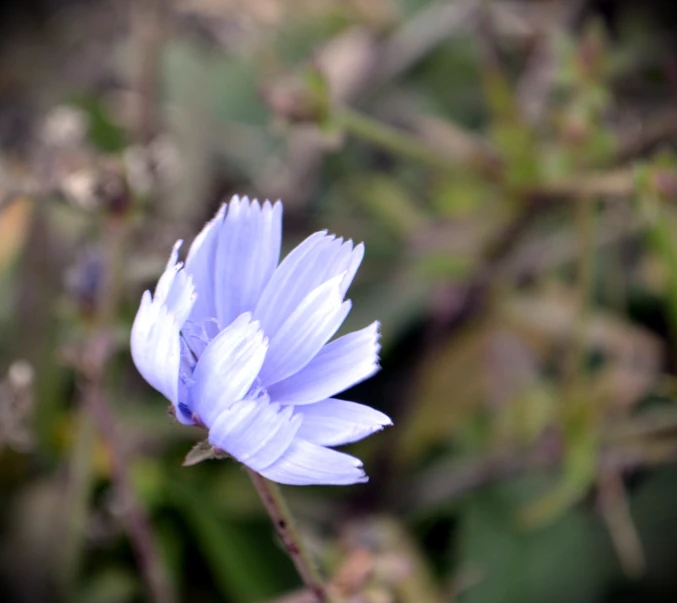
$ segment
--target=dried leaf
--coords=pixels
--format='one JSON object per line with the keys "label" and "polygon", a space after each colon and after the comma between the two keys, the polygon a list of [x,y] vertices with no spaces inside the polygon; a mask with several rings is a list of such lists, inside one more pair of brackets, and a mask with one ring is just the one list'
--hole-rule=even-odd
{"label": "dried leaf", "polygon": [[185,467],[193,466],[206,460],[219,459],[226,458],[226,453],[212,446],[208,440],[204,440],[195,445],[186,456],[182,465]]}

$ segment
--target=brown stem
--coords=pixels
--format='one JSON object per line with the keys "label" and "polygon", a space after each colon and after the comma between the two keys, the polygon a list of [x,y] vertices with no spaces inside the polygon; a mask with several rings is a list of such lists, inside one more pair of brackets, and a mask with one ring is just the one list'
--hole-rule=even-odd
{"label": "brown stem", "polygon": [[138,60],[132,84],[134,90],[137,94],[137,103],[133,126],[135,137],[140,144],[146,145],[157,135],[159,127],[158,120],[158,106],[160,82],[160,64],[164,33],[166,13],[168,9],[166,0],[143,0],[132,4],[131,18],[132,24],[132,34],[135,42],[138,55]]}
{"label": "brown stem", "polygon": [[140,572],[153,603],[173,603],[177,601],[147,516],[136,496],[129,474],[130,461],[117,431],[114,415],[104,393],[104,383],[107,364],[113,348],[112,328],[118,311],[120,295],[122,288],[122,272],[127,229],[125,221],[114,217],[108,217],[103,229],[102,244],[105,259],[104,280],[98,293],[91,333],[73,360],[80,377],[81,403],[93,420],[110,453],[112,486],[121,504],[121,517],[123,526],[138,560]]}
{"label": "brown stem", "polygon": [[121,514],[123,523],[139,563],[141,572],[153,601],[157,603],[172,603],[176,600],[163,564],[147,517],[136,496],[128,474],[129,460],[118,436],[114,418],[101,390],[101,383],[96,379],[89,378],[84,381],[82,397],[84,403],[94,418],[98,428],[110,451],[112,479],[113,484],[121,505]]}
{"label": "brown stem", "polygon": [[310,555],[304,546],[295,526],[293,517],[283,497],[279,487],[251,469],[246,469],[275,527],[303,582],[312,593],[318,603],[331,603],[333,599],[328,592],[320,576]]}
{"label": "brown stem", "polygon": [[646,559],[639,534],[632,518],[623,481],[622,475],[616,470],[602,471],[598,483],[598,501],[600,509],[623,569],[628,577],[637,579],[646,571]]}

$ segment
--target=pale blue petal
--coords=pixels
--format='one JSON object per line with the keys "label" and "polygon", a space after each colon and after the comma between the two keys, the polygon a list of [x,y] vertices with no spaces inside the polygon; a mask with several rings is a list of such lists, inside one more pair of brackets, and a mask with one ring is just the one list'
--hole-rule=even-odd
{"label": "pale blue petal", "polygon": [[267,201],[261,206],[257,200],[250,202],[247,196],[240,200],[236,195],[228,205],[228,211],[219,233],[214,266],[214,294],[216,306],[216,316],[221,326],[229,325],[238,315],[253,310],[264,288],[269,281],[279,261],[281,242],[282,205],[278,202],[274,206]]}
{"label": "pale blue petal", "polygon": [[219,415],[210,429],[209,438],[210,443],[227,452],[244,464],[257,471],[266,467],[278,460],[291,444],[302,422],[302,417],[293,415],[293,408],[283,408],[279,405],[269,403],[269,399],[266,397],[255,401],[241,401],[234,404]]}
{"label": "pale blue petal", "polygon": [[210,342],[218,335],[219,331],[218,327],[216,323],[216,319],[209,320],[198,324],[189,319],[184,324],[182,328],[181,333],[183,339],[187,345],[187,347],[196,358],[200,357]]}
{"label": "pale blue petal", "polygon": [[280,264],[273,274],[263,291],[254,311],[254,316],[260,321],[265,332],[272,339],[283,324],[295,310],[305,297],[322,284],[342,274],[344,275],[340,287],[341,296],[344,296],[362,259],[364,251],[362,244],[353,250],[352,240],[347,242],[327,235],[325,230],[312,235],[296,247]]}
{"label": "pale blue petal", "polygon": [[191,408],[206,426],[210,427],[220,413],[231,405],[245,396],[256,378],[265,358],[267,349],[267,341],[257,322],[252,322],[250,313],[245,313],[222,331],[209,344],[199,359],[193,374],[194,384],[190,391],[191,397]]}
{"label": "pale blue petal", "polygon": [[293,374],[307,365],[329,339],[333,336],[345,319],[350,309],[350,301],[343,302],[340,288],[343,275],[340,275],[318,287],[307,296],[294,311],[271,339],[269,352],[260,374],[261,384],[265,387]]}
{"label": "pale blue petal", "polygon": [[304,418],[297,436],[315,444],[326,446],[338,446],[358,441],[387,426],[392,425],[392,421],[387,415],[368,406],[352,402],[335,399],[330,399],[296,408],[296,413]]}
{"label": "pale blue petal", "polygon": [[375,322],[362,330],[347,334],[324,346],[319,352],[303,369],[287,378],[269,387],[268,392],[272,400],[287,404],[310,404],[329,398],[349,388],[372,375],[378,370],[379,338],[379,323]]}
{"label": "pale blue petal", "polygon": [[180,330],[190,312],[195,299],[192,281],[181,268],[181,264],[176,264],[180,241],[174,247],[165,271],[158,282],[153,298],[148,290],[143,294],[140,306],[132,327],[130,341],[132,357],[137,369],[150,385],[160,392],[176,407],[179,402],[179,372],[181,361]]}
{"label": "pale blue petal", "polygon": [[186,260],[186,271],[192,276],[198,296],[190,317],[193,322],[199,324],[210,319],[216,319],[216,308],[214,298],[214,281],[216,249],[219,235],[226,211],[226,205],[224,203],[215,216],[202,230],[196,237],[190,247]]}
{"label": "pale blue petal", "polygon": [[249,433],[257,433],[255,424],[259,410],[259,404],[253,400],[238,400],[227,407],[219,410],[210,426],[209,433],[209,442],[213,445],[237,458],[243,452],[241,439],[246,441]]}
{"label": "pale blue petal", "polygon": [[[341,285],[343,294],[345,295],[352,282],[361,263],[364,257],[364,247],[363,243],[359,243],[348,255],[345,269],[341,268],[341,271],[345,270],[346,273]],[[352,241],[348,241],[346,244],[349,250],[352,246]],[[336,266],[334,269],[338,270],[340,266]]]}
{"label": "pale blue petal", "polygon": [[316,445],[297,437],[287,451],[273,464],[258,472],[266,478],[279,483],[291,485],[345,485],[365,482],[369,480],[362,469],[362,462],[358,459],[349,455]]}
{"label": "pale blue petal", "polygon": [[180,344],[179,333],[180,327],[173,316],[164,305],[153,304],[150,292],[146,291],[143,295],[140,306],[134,321],[131,332],[131,351],[133,360],[137,368],[146,381],[169,400],[176,405],[178,396],[178,382],[180,358]]}
{"label": "pale blue petal", "polygon": [[154,302],[160,304],[165,304],[173,287],[174,282],[178,271],[183,267],[178,261],[178,256],[180,248],[183,242],[182,240],[178,240],[173,247],[164,271],[158,280],[153,297]]}

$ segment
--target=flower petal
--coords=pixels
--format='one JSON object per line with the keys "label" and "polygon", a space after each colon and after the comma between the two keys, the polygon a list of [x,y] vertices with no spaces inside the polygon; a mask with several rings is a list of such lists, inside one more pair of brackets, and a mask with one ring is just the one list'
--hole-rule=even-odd
{"label": "flower petal", "polygon": [[146,291],[143,295],[140,306],[134,321],[131,332],[131,351],[133,360],[138,370],[150,385],[160,392],[174,404],[177,404],[178,378],[180,359],[180,351],[179,326],[174,317],[163,304],[154,304],[150,292]]}
{"label": "flower petal", "polygon": [[[347,260],[347,264],[345,269],[346,273],[341,285],[343,294],[345,295],[353,280],[358,269],[364,257],[364,251],[365,251],[363,243],[359,243],[349,254]],[[352,247],[352,241],[349,241],[345,244]],[[335,269],[339,269],[344,270],[338,265]]]}
{"label": "flower petal", "polygon": [[216,316],[221,326],[229,325],[240,314],[253,310],[264,288],[270,279],[279,261],[281,242],[282,205],[278,202],[274,206],[267,201],[261,206],[257,200],[250,202],[247,197],[240,199],[235,195],[228,205],[228,211],[218,236],[214,266],[213,294],[216,306]]}
{"label": "flower petal", "polygon": [[352,402],[335,399],[329,399],[317,403],[296,407],[297,414],[303,416],[303,422],[298,432],[298,437],[315,444],[326,446],[336,446],[351,443],[364,438],[386,426],[392,425],[391,419],[386,415],[368,406]]}
{"label": "flower petal", "polygon": [[261,383],[265,387],[293,374],[307,365],[339,328],[350,310],[351,304],[348,300],[342,303],[341,282],[344,275],[340,275],[316,288],[299,305],[271,339],[269,352],[260,374]]}
{"label": "flower petal", "polygon": [[380,347],[379,342],[379,322],[374,322],[366,328],[343,336],[324,346],[319,352],[303,369],[287,378],[269,387],[268,392],[273,401],[288,404],[308,404],[321,401],[349,388],[372,375],[379,369],[378,358]]}
{"label": "flower petal", "polygon": [[256,318],[261,321],[262,327],[271,340],[282,325],[291,315],[300,303],[316,288],[339,275],[344,274],[340,287],[341,296],[344,296],[363,257],[364,247],[360,244],[354,250],[352,241],[345,242],[327,234],[325,230],[310,236],[296,247],[280,264],[263,290],[253,313]]}
{"label": "flower petal", "polygon": [[219,415],[210,429],[209,438],[211,444],[227,452],[241,462],[257,471],[268,466],[279,459],[282,454],[289,448],[303,420],[301,416],[293,416],[293,409],[289,407],[283,408],[277,404],[270,404],[268,397],[254,401],[242,401],[234,404]]}
{"label": "flower petal", "polygon": [[257,321],[251,322],[251,314],[244,313],[222,331],[211,341],[198,361],[193,374],[194,386],[190,389],[191,399],[190,407],[206,426],[210,427],[221,412],[245,396],[257,376],[265,358],[267,350],[267,341]]}
{"label": "flower petal", "polygon": [[362,462],[358,459],[349,455],[314,444],[300,438],[296,438],[287,451],[273,464],[258,472],[266,478],[279,483],[293,485],[345,485],[365,482],[369,480],[362,469]]}
{"label": "flower petal", "polygon": [[216,249],[219,235],[226,211],[227,206],[222,204],[215,216],[202,230],[196,237],[190,247],[186,260],[186,271],[192,276],[198,296],[190,317],[192,321],[199,324],[210,319],[216,319],[216,308],[214,298],[214,281]]}
{"label": "flower petal", "polygon": [[255,400],[240,400],[227,407],[220,409],[213,420],[209,430],[209,442],[215,446],[237,458],[243,451],[241,442],[242,436],[257,430],[251,428],[258,415],[259,406]]}
{"label": "flower petal", "polygon": [[174,247],[166,268],[159,280],[153,298],[148,290],[144,293],[132,327],[130,341],[132,357],[137,369],[150,385],[160,392],[177,408],[179,401],[179,370],[181,362],[181,353],[180,330],[187,318],[195,301],[194,288],[191,280],[182,269],[182,265],[177,263],[179,241]]}

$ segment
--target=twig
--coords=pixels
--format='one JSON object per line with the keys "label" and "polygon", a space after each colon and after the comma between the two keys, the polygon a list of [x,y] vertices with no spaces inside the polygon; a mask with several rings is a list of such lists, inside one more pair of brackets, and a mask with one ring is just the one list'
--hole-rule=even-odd
{"label": "twig", "polygon": [[428,470],[414,481],[410,486],[400,489],[404,494],[396,503],[406,512],[430,507],[455,499],[472,492],[488,484],[508,479],[530,472],[556,469],[560,463],[560,451],[555,448],[541,445],[532,450],[505,452],[499,455],[489,455],[454,464],[441,465]]}
{"label": "twig", "polygon": [[622,477],[617,471],[603,472],[598,482],[598,502],[613,544],[626,575],[632,578],[638,578],[643,574],[646,568],[646,560],[641,541],[635,525],[632,519]]}
{"label": "twig", "polygon": [[251,469],[246,469],[275,527],[303,582],[313,594],[317,603],[329,603],[333,600],[317,570],[313,561],[296,529],[294,519],[278,486]]}
{"label": "twig", "polygon": [[160,83],[160,73],[159,64],[164,34],[165,14],[169,0],[142,0],[131,4],[131,15],[134,40],[136,44],[136,50],[139,54],[133,87],[138,96],[137,101],[137,110],[134,116],[133,129],[137,142],[144,145],[150,143],[157,133],[158,127],[157,109]]}
{"label": "twig", "polygon": [[[350,134],[402,157],[447,172],[454,170],[459,167],[476,170],[479,174],[493,179],[501,177],[501,169],[500,160],[491,148],[482,149],[478,140],[472,141],[474,152],[469,154],[465,149],[454,154],[426,143],[415,135],[388,125],[347,107],[337,110],[333,117],[336,123]],[[571,201],[586,196],[589,201],[600,197],[609,198],[625,198],[633,194],[635,190],[634,172],[630,168],[618,168],[609,171],[581,173],[575,178],[539,183],[527,190],[523,191],[523,196],[530,206],[550,201],[557,202]]]}
{"label": "twig", "polygon": [[91,333],[80,349],[71,359],[79,374],[81,401],[83,408],[90,413],[101,436],[107,444],[111,461],[111,483],[121,503],[121,519],[139,563],[141,573],[152,601],[156,603],[173,603],[177,600],[168,577],[147,516],[136,496],[128,473],[130,462],[118,434],[113,414],[103,392],[106,366],[112,350],[112,340],[111,327],[114,323],[119,303],[126,232],[126,224],[117,217],[108,217],[105,225],[102,245],[105,253],[104,272],[104,282],[98,292]]}
{"label": "twig", "polygon": [[402,157],[446,171],[456,166],[454,160],[445,156],[436,149],[422,143],[406,133],[400,131],[349,108],[345,107],[335,113],[334,118],[337,124],[351,134],[392,152]]}
{"label": "twig", "polygon": [[587,372],[585,359],[586,347],[586,334],[589,324],[594,278],[595,225],[594,207],[588,198],[581,197],[576,199],[575,212],[576,227],[578,232],[579,244],[577,275],[578,303],[578,313],[573,340],[569,356],[565,361],[566,380],[565,387],[565,397],[569,402],[564,406],[576,416],[567,415],[575,421],[579,420],[581,412],[586,417],[590,416],[589,407],[589,401],[585,395],[587,378]]}
{"label": "twig", "polygon": [[[408,494],[399,496],[397,503],[399,510],[405,512],[421,511],[462,497],[490,484],[541,471],[553,471],[561,469],[563,461],[563,447],[547,439],[526,450],[509,450],[499,454],[485,456],[454,464],[447,464],[432,468],[404,487],[400,487],[399,492]],[[596,460],[596,470],[600,472],[614,471],[621,475],[643,468],[673,462],[677,459],[677,439],[654,442],[644,439],[620,445],[602,445]]]}
{"label": "twig", "polygon": [[[531,123],[536,123],[542,120],[555,78],[557,66],[557,58],[553,45],[553,38],[557,31],[543,31],[537,46],[529,60],[524,74],[517,86],[517,98],[524,117]],[[556,28],[561,31],[570,29],[581,11],[584,4],[584,0],[570,0],[566,3],[550,2],[552,8],[561,10]]]}
{"label": "twig", "polygon": [[635,131],[628,135],[621,137],[618,148],[609,162],[610,165],[622,165],[639,157],[646,156],[658,147],[672,142],[677,135],[677,117],[674,108],[670,109],[653,116],[644,123],[637,127]]}
{"label": "twig", "polygon": [[677,245],[675,241],[671,222],[668,218],[669,208],[663,208],[659,199],[648,198],[644,196],[640,201],[643,205],[644,213],[650,216],[650,226],[647,232],[647,236],[650,243],[660,255],[667,269],[667,313],[670,330],[673,337],[677,337]]}
{"label": "twig", "polygon": [[157,603],[170,603],[177,600],[171,587],[146,515],[139,503],[131,483],[128,473],[129,461],[125,451],[118,438],[115,422],[108,404],[102,395],[100,382],[92,378],[86,379],[82,387],[82,397],[84,403],[94,417],[100,432],[110,449],[112,480],[121,505],[121,517],[139,562],[141,571],[153,601]]}
{"label": "twig", "polygon": [[78,411],[78,424],[68,469],[68,486],[64,500],[65,527],[61,547],[61,571],[59,575],[60,584],[65,599],[70,600],[73,594],[79,566],[81,561],[83,545],[83,536],[85,532],[90,498],[92,489],[93,472],[93,459],[92,451],[96,434],[96,426],[91,413],[89,409],[83,405]]}

